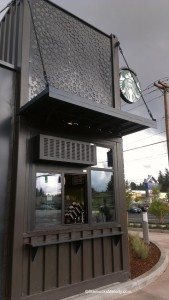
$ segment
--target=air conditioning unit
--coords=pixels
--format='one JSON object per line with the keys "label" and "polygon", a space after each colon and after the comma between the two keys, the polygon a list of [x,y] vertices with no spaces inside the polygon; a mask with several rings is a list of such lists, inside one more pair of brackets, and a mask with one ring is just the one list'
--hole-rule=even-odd
{"label": "air conditioning unit", "polygon": [[31,139],[31,146],[32,156],[34,161],[48,161],[68,163],[72,163],[92,166],[97,164],[96,155],[96,145],[95,145],[91,143],[87,143],[80,141],[66,139],[58,137],[50,136],[41,134],[32,138]]}

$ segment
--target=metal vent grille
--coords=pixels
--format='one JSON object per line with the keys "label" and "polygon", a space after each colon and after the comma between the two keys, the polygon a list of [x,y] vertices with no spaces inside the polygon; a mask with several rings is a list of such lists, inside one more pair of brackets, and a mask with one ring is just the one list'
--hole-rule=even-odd
{"label": "metal vent grille", "polygon": [[[59,138],[57,137],[48,136],[44,135],[40,135],[32,139],[37,141],[34,144],[33,150],[35,155],[34,156],[35,160],[45,160],[57,162],[66,162],[82,164],[89,165],[96,165],[96,146],[93,144],[77,141]],[[38,144],[37,142],[38,139]]]}

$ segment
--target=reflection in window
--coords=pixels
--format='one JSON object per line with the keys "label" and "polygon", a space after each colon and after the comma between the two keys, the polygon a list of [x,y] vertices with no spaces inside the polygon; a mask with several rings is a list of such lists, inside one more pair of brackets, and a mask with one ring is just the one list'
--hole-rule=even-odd
{"label": "reflection in window", "polygon": [[113,163],[112,158],[112,149],[110,148],[98,147],[97,145],[96,149],[97,161],[97,165],[93,167],[104,168],[112,168]]}
{"label": "reflection in window", "polygon": [[36,198],[35,211],[36,209],[35,219],[36,227],[40,227],[43,226],[43,227],[51,225],[60,224],[61,222],[61,174],[41,173],[36,173]]}
{"label": "reflection in window", "polygon": [[115,220],[115,210],[114,195],[113,190],[114,192],[113,179],[113,174],[112,172],[100,171],[93,171],[92,169],[91,174],[92,195],[92,218],[93,222],[110,222]]}
{"label": "reflection in window", "polygon": [[87,221],[87,175],[85,174],[65,174],[65,222],[66,224],[77,223],[86,223]]}

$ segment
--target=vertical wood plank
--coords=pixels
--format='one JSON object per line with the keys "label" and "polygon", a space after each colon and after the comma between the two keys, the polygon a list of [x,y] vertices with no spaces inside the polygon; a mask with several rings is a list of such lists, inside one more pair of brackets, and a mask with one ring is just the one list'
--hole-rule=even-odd
{"label": "vertical wood plank", "polygon": [[91,279],[93,276],[93,270],[92,266],[93,264],[92,247],[92,240],[85,240],[87,241],[83,241],[83,280]]}
{"label": "vertical wood plank", "polygon": [[69,243],[64,243],[66,244],[61,244],[59,245],[58,258],[58,287],[64,286],[68,284],[69,284],[70,280],[70,276],[69,271],[70,273],[69,262],[69,258],[70,260],[69,253]]}
{"label": "vertical wood plank", "polygon": [[71,283],[76,283],[81,281],[82,279],[82,247],[81,245],[79,249],[76,254],[75,246],[76,247],[74,242],[72,242],[71,245]]}
{"label": "vertical wood plank", "polygon": [[111,245],[111,238],[108,237],[106,238],[107,237],[103,238],[103,248],[104,252],[103,250],[104,256],[104,274],[108,274],[112,273],[113,269],[112,271],[112,261],[113,255]]}
{"label": "vertical wood plank", "polygon": [[114,272],[118,272],[118,271],[122,270],[122,260],[121,245],[121,239],[116,246],[115,242],[113,242],[113,246],[114,258],[113,256],[114,260]]}
{"label": "vertical wood plank", "polygon": [[101,238],[96,238],[95,240],[94,238],[93,244],[94,260],[94,275],[95,277],[103,275],[103,267],[102,250],[102,242]]}
{"label": "vertical wood plank", "polygon": [[[43,250],[44,247],[39,247],[35,257],[34,261],[32,261],[32,257],[30,255],[30,277],[29,282],[30,280],[29,294],[33,294],[37,292],[39,292],[43,290],[43,270],[44,272],[43,264],[44,260],[43,262],[44,255],[43,257],[44,248]],[[31,240],[36,239],[36,241],[42,242],[43,240],[43,238],[34,238]]]}
{"label": "vertical wood plank", "polygon": [[48,289],[56,287],[57,277],[57,246],[53,245],[52,246],[48,246],[46,247],[45,256],[45,279],[44,290],[48,290]]}
{"label": "vertical wood plank", "polygon": [[[82,280],[83,262],[83,257],[82,259],[83,251],[83,243],[82,241],[79,245],[79,248],[77,248],[78,246],[78,241],[76,242],[72,242],[71,245],[71,283],[76,283],[81,281]],[[80,231],[76,231],[78,232],[72,232],[71,238],[74,239],[74,238],[77,239],[82,237],[82,232]]]}
{"label": "vertical wood plank", "polygon": [[31,270],[29,270],[30,248],[29,248],[25,246],[23,249],[23,272],[22,279],[23,277],[22,284],[22,295],[24,296],[28,295],[29,289],[29,271]]}
{"label": "vertical wood plank", "polygon": [[[44,290],[48,290],[48,289],[56,287],[57,283],[57,261],[58,249],[57,245],[49,245],[51,246],[46,246],[45,255],[45,263],[44,286]],[[48,235],[46,238],[46,243],[49,239],[50,241],[54,240],[55,242],[56,238],[57,240],[56,235]]]}

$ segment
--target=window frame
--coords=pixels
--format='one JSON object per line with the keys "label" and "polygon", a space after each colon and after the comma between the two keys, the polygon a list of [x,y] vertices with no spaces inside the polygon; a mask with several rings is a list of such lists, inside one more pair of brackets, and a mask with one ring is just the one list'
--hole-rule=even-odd
{"label": "window frame", "polygon": [[[30,211],[29,222],[29,227],[31,231],[41,231],[54,230],[59,228],[59,227],[83,225],[89,224],[89,193],[90,187],[89,172],[89,168],[84,168],[84,166],[77,167],[73,166],[70,163],[70,166],[65,166],[57,164],[48,165],[46,164],[35,164],[33,170],[34,168],[33,173],[31,177],[31,181],[32,183],[30,188],[31,188],[30,196],[31,198],[29,210]],[[36,174],[38,173],[47,173],[60,174],[61,176],[61,204],[62,208],[61,217],[61,223],[59,224],[54,224],[47,226],[38,227],[36,224]],[[87,202],[86,206],[87,210],[86,214],[87,216],[87,221],[86,223],[68,224],[65,223],[65,215],[64,217],[65,211],[65,198],[64,179],[64,175],[67,174],[86,174],[87,178],[87,186],[86,190],[87,198]],[[82,171],[86,169],[86,172]]]}
{"label": "window frame", "polygon": [[[117,213],[116,200],[115,183],[115,179],[114,162],[113,158],[114,150],[115,150],[113,145],[101,144],[96,144],[96,150],[97,148],[98,147],[110,149],[112,150],[112,167],[110,168],[111,167],[104,168],[93,166],[90,167],[90,181],[91,197],[90,195],[91,203],[91,212],[90,210],[91,218],[91,223],[94,224],[108,224],[113,223],[117,221]],[[101,171],[108,172],[112,173],[113,177],[113,184],[114,188],[112,193],[114,198],[115,215],[115,219],[113,221],[103,222],[93,222],[92,219],[92,210],[93,206],[92,205],[92,190],[91,173],[93,171]],[[97,159],[97,155],[96,153],[96,157]]]}
{"label": "window frame", "polygon": [[[112,149],[112,156],[113,166],[108,168],[104,168],[89,166],[84,166],[80,165],[78,166],[74,164],[60,163],[56,164],[50,163],[41,163],[33,164],[32,169],[30,176],[30,193],[29,197],[30,201],[29,200],[28,228],[32,231],[50,231],[56,230],[60,228],[66,228],[71,227],[76,228],[79,226],[83,227],[87,226],[96,225],[98,224],[102,226],[103,225],[117,222],[117,214],[116,195],[115,186],[114,155],[115,148],[113,143],[95,143],[96,147],[99,147]],[[36,188],[36,173],[48,173],[61,174],[61,183],[62,203],[61,224],[54,224],[47,227],[43,227],[39,228],[36,226],[35,217],[35,210]],[[87,210],[87,223],[78,223],[64,224],[64,215],[65,211],[64,202],[65,195],[64,186],[64,173],[75,174],[87,174],[87,206],[86,204]],[[113,174],[113,181],[114,187],[113,192],[114,198],[115,216],[115,220],[107,222],[102,222],[96,223],[92,221],[92,193],[91,172],[92,170],[97,171],[104,171],[109,172]],[[83,171],[86,170],[86,172]]]}

